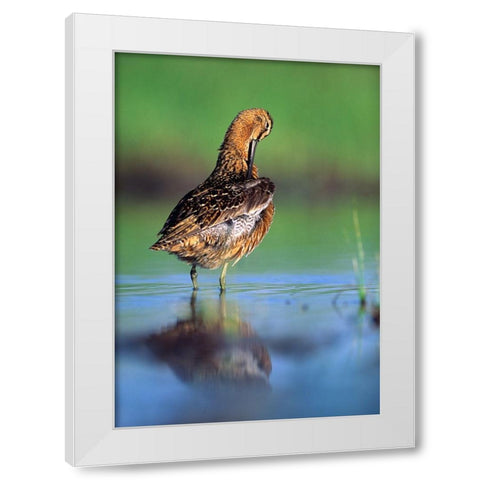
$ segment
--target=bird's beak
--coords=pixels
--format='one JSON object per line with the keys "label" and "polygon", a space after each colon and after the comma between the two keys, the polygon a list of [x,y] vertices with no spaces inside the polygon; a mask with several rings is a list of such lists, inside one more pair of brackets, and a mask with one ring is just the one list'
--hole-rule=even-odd
{"label": "bird's beak", "polygon": [[249,145],[248,158],[248,166],[247,179],[250,179],[251,177],[254,160],[255,152],[258,141],[257,139],[252,139]]}

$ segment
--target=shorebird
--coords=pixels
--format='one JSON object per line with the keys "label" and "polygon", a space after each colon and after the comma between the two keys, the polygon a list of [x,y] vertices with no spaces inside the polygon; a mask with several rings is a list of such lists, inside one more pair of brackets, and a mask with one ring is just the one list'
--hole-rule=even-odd
{"label": "shorebird", "polygon": [[149,248],[153,250],[165,250],[191,265],[190,275],[194,291],[198,289],[196,268],[214,269],[222,267],[219,283],[221,291],[225,291],[225,280],[228,264],[235,265],[242,257],[252,252],[258,245],[269,230],[274,214],[273,196],[276,185],[266,177],[259,178],[254,159],[257,143],[269,135],[274,121],[265,109],[255,108],[239,112],[229,126],[219,150],[216,166],[207,179],[183,197],[172,211],[158,234],[160,238]]}

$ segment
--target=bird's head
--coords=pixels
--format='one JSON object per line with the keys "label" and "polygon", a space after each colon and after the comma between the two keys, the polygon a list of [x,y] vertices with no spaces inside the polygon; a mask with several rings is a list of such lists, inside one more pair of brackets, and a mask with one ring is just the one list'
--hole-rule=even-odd
{"label": "bird's head", "polygon": [[249,139],[257,142],[263,139],[269,135],[272,129],[273,124],[273,120],[268,111],[258,108],[254,108],[252,109],[244,110],[238,113],[238,114],[232,123],[235,124],[235,128],[244,130],[246,134],[249,134]]}

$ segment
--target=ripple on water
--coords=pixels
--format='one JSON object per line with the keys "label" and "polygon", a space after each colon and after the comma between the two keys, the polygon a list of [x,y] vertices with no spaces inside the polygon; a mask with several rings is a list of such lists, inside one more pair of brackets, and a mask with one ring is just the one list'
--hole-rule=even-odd
{"label": "ripple on water", "polygon": [[[358,287],[353,284],[349,274],[328,275],[308,274],[270,275],[237,273],[228,277],[226,295],[219,295],[216,272],[201,275],[200,289],[193,297],[187,273],[164,276],[118,275],[116,279],[116,396],[117,426],[128,426],[322,416],[370,414],[379,412],[379,332],[368,311],[358,308]],[[378,287],[375,281],[366,285],[370,302],[378,298]]]}

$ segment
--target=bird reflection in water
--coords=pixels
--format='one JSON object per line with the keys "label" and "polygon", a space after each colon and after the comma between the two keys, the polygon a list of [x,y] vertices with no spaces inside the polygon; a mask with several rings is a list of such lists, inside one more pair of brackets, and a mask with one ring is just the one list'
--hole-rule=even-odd
{"label": "bird reflection in water", "polygon": [[179,318],[176,324],[149,336],[146,342],[156,358],[166,363],[181,381],[199,386],[218,387],[253,387],[270,388],[269,377],[272,367],[269,353],[251,326],[239,318],[238,306],[229,304],[229,313],[224,293],[220,294],[218,303],[198,305],[196,290],[190,299],[189,314],[184,318]]}

